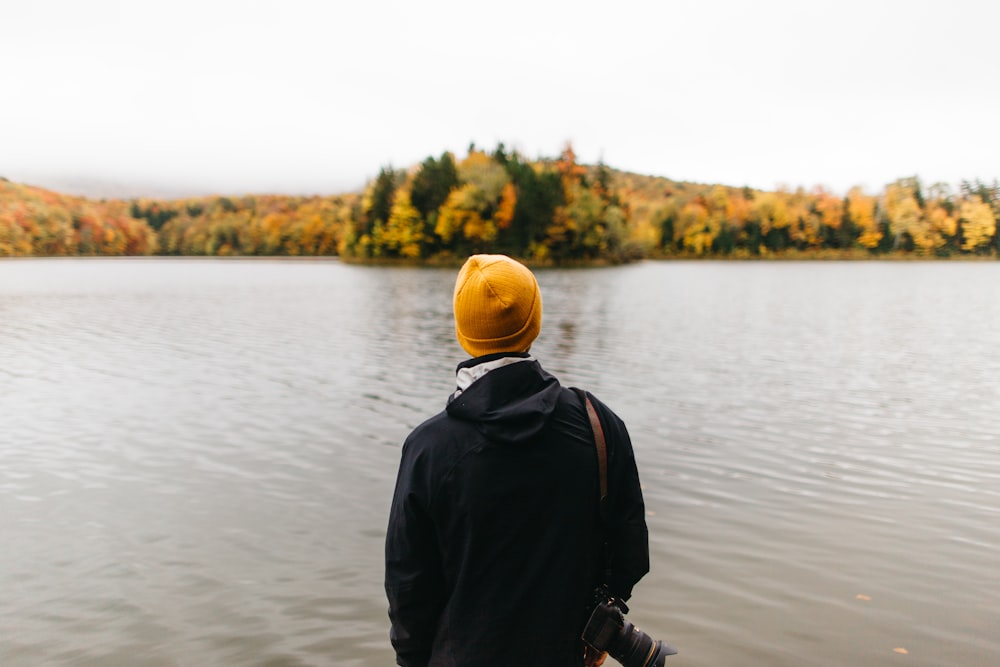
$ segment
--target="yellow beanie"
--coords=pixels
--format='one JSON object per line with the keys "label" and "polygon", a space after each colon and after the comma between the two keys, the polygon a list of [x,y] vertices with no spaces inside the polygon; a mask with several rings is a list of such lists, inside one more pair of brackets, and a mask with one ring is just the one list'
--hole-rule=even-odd
{"label": "yellow beanie", "polygon": [[541,294],[535,277],[528,268],[505,255],[472,255],[464,264],[457,277],[454,294],[454,313],[457,338],[462,347],[473,357],[500,352],[526,352],[540,331],[542,308]]}

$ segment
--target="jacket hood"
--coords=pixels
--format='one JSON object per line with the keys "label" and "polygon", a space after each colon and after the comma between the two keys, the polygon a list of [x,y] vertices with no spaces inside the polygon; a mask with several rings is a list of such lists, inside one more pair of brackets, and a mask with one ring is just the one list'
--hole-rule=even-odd
{"label": "jacket hood", "polygon": [[[554,410],[561,391],[560,383],[555,377],[544,371],[536,360],[528,359],[490,371],[465,389],[452,395],[446,409],[448,415],[454,418],[475,423],[480,433],[491,441],[508,444],[520,444],[529,440],[543,429]],[[459,368],[490,358],[485,357],[463,363]]]}

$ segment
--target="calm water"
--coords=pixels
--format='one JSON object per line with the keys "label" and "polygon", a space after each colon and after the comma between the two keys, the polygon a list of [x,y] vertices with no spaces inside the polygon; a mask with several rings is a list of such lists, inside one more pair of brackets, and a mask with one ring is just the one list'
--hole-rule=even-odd
{"label": "calm water", "polygon": [[[391,665],[381,571],[384,529],[401,441],[410,429],[444,405],[461,352],[453,337],[449,303],[455,271],[358,267],[323,261],[29,260],[0,262],[0,665]],[[619,412],[632,430],[649,512],[653,571],[637,587],[631,619],[651,634],[680,648],[670,666],[998,665],[1000,649],[1000,263],[644,263],[615,269],[539,272],[545,303],[543,332],[533,351],[564,383],[586,385]]]}

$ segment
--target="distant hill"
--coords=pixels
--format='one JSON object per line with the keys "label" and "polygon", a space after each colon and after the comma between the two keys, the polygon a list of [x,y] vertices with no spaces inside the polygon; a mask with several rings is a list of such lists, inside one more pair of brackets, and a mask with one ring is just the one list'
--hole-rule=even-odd
{"label": "distant hill", "polygon": [[213,194],[207,191],[196,192],[165,187],[156,184],[132,182],[124,182],[78,176],[68,176],[48,175],[6,180],[20,182],[44,189],[71,195],[95,199],[125,199],[144,198],[173,199],[191,196],[202,196]]}

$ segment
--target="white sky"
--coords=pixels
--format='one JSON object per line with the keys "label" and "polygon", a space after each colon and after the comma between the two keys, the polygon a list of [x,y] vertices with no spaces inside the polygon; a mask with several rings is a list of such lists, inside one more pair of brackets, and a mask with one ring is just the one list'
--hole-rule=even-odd
{"label": "white sky", "polygon": [[329,194],[358,188],[386,164],[404,168],[449,149],[462,157],[470,142],[492,149],[499,140],[531,157],[556,155],[571,140],[580,160],[669,178],[764,188],[823,185],[842,192],[856,183],[873,192],[899,177],[917,174],[926,182],[1000,178],[1000,3],[990,0],[875,0],[561,1],[379,0],[357,2],[286,0],[10,0],[0,12],[0,177],[63,188],[106,183],[169,194],[276,192]]}

